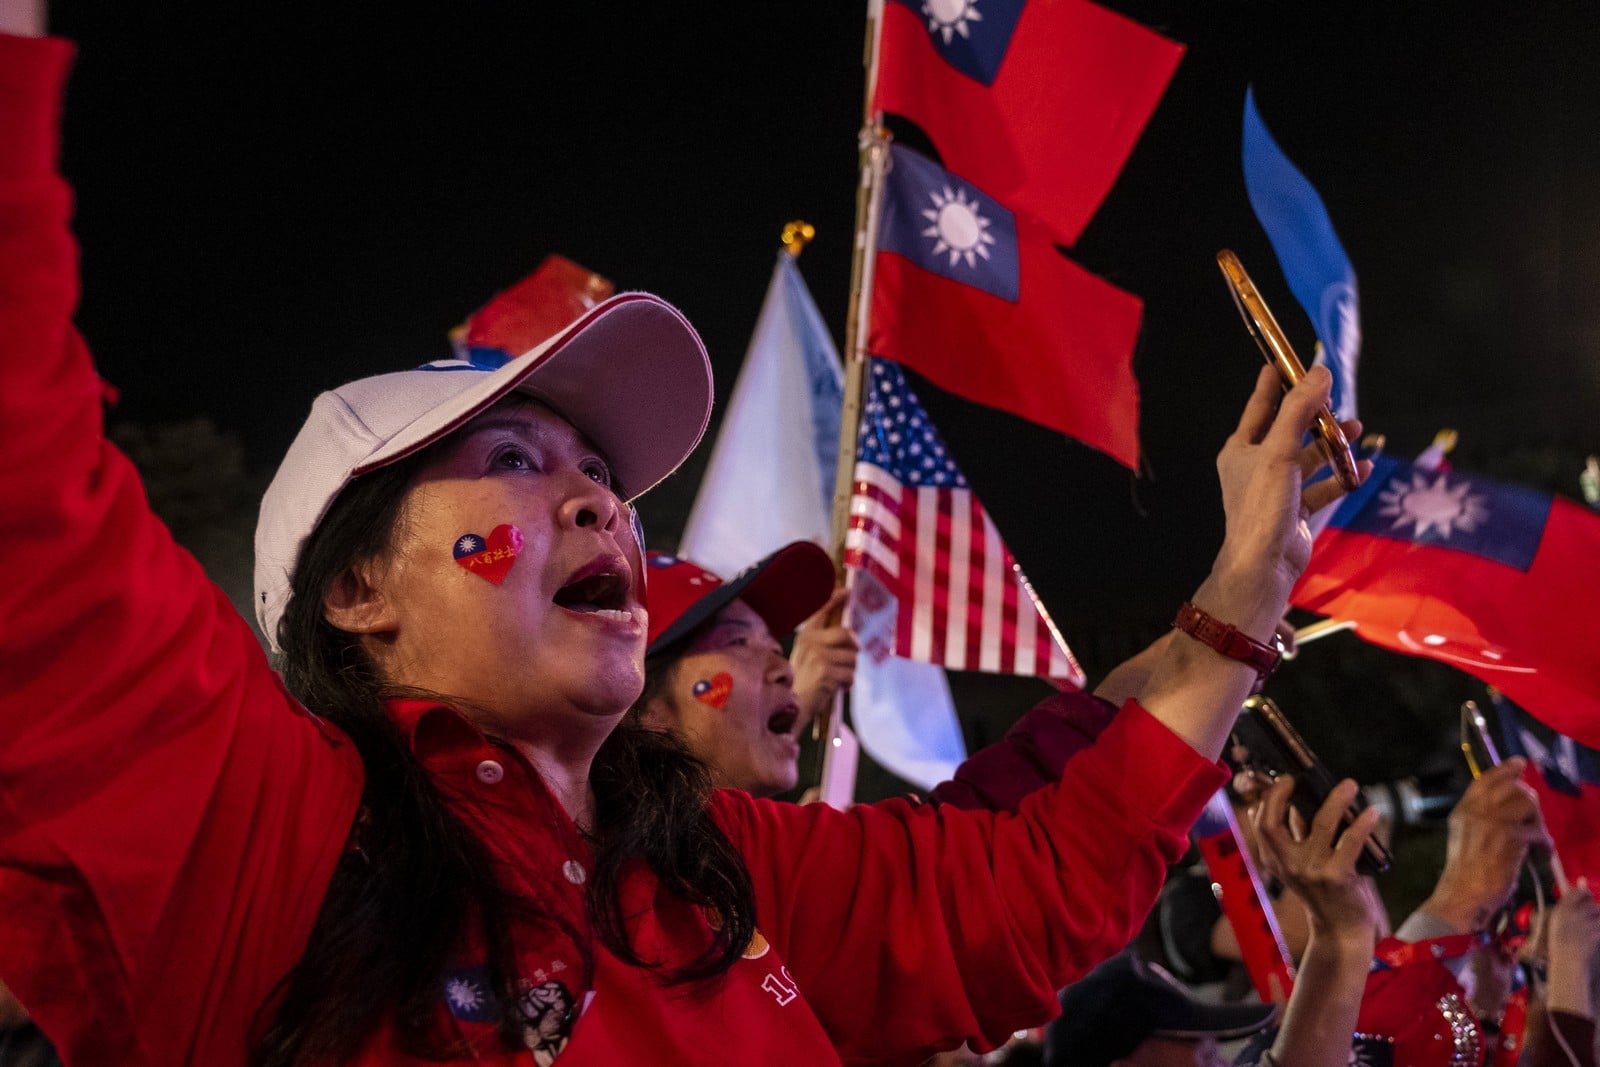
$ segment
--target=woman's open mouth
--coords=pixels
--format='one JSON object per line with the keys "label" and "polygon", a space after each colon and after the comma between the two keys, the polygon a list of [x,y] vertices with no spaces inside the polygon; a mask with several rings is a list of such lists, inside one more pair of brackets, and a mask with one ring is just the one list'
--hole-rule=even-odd
{"label": "woman's open mouth", "polygon": [[793,705],[789,705],[770,716],[767,722],[767,730],[774,734],[787,736],[792,732],[799,716],[799,709]]}
{"label": "woman's open mouth", "polygon": [[632,620],[634,614],[629,608],[630,575],[626,563],[618,557],[602,556],[579,570],[557,592],[553,598],[554,603],[567,610],[620,621]]}

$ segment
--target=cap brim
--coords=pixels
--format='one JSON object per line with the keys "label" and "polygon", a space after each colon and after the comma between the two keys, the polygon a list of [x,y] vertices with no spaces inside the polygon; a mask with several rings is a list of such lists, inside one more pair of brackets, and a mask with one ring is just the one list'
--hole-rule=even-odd
{"label": "cap brim", "polygon": [[711,365],[697,332],[675,308],[649,293],[621,294],[601,302],[561,332],[425,414],[391,438],[351,473],[358,475],[399,460],[444,437],[513,391],[528,393],[552,406],[605,454],[619,489],[632,499],[669,476],[696,447],[708,424],[713,396]]}
{"label": "cap brim", "polygon": [[1278,1013],[1277,1004],[1213,1004],[1195,1001],[1186,1005],[1180,1010],[1160,1019],[1150,1032],[1157,1036],[1182,1039],[1196,1039],[1209,1036],[1221,1040],[1243,1037],[1256,1033],[1271,1023]]}
{"label": "cap brim", "polygon": [[730,580],[713,588],[688,608],[648,646],[646,656],[652,656],[667,650],[688,636],[735,599],[741,599],[761,617],[774,637],[781,641],[827,602],[835,586],[835,571],[830,557],[819,545],[810,541],[797,541],[784,546]]}

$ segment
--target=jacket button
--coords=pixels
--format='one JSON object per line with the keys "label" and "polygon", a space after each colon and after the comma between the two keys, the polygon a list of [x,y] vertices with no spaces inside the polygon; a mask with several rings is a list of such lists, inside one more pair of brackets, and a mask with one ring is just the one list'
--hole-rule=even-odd
{"label": "jacket button", "polygon": [[563,864],[563,875],[571,884],[578,885],[584,884],[587,876],[584,868],[578,861],[570,859]]}
{"label": "jacket button", "polygon": [[479,780],[485,784],[493,785],[501,781],[504,776],[504,770],[500,762],[490,759],[486,759],[477,764],[476,773]]}

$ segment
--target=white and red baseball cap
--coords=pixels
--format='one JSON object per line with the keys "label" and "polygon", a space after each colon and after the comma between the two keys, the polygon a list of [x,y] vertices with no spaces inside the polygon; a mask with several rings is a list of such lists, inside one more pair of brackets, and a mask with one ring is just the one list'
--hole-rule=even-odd
{"label": "white and red baseball cap", "polygon": [[363,378],[320,395],[263,497],[255,538],[255,608],[259,624],[276,652],[278,625],[290,596],[292,576],[302,547],[341,490],[356,477],[413,454],[449,434],[511,392],[525,393],[549,405],[591,440],[608,458],[618,489],[631,500],[671,474],[697,445],[707,426],[713,398],[711,367],[699,335],[680,312],[651,293],[631,292],[605,300],[532,350],[514,358],[474,348],[416,369]]}

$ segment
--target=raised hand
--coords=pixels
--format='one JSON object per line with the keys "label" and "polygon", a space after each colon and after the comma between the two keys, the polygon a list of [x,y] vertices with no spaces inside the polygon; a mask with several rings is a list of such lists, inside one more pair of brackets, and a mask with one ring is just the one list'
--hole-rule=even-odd
{"label": "raised hand", "polygon": [[835,591],[826,604],[804,623],[797,632],[790,658],[795,677],[794,687],[801,714],[799,729],[803,730],[807,723],[829,711],[837,691],[848,688],[853,684],[858,648],[854,635],[842,621],[842,610],[848,595],[842,587]]}

